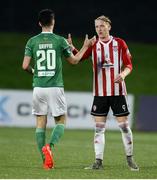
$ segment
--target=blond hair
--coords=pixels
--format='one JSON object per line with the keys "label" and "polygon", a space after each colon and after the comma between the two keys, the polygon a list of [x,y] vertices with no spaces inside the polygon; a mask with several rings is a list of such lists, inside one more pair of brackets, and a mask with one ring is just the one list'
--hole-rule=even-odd
{"label": "blond hair", "polygon": [[98,17],[94,20],[101,20],[105,22],[108,22],[111,26],[111,20],[106,16],[102,15]]}

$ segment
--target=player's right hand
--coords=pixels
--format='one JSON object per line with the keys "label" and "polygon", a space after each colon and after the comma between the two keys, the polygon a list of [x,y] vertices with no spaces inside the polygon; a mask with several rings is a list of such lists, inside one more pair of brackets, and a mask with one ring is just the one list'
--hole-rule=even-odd
{"label": "player's right hand", "polygon": [[75,48],[73,44],[71,34],[69,32],[67,40],[69,44],[70,45],[72,50],[76,49]]}

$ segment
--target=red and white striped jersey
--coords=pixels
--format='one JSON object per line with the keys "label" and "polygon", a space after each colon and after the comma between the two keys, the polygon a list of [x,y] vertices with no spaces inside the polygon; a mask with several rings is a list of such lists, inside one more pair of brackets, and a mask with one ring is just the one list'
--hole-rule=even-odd
{"label": "red and white striped jersey", "polygon": [[114,80],[119,73],[121,73],[123,67],[127,67],[131,69],[132,71],[131,55],[125,42],[125,41],[119,38],[114,37],[110,36],[110,40],[107,42],[103,42],[98,39],[94,45],[87,50],[83,57],[83,59],[87,59],[90,55],[92,55],[93,69],[93,95],[96,96],[112,96],[125,95],[127,94],[126,89],[125,82],[123,81],[120,83],[114,83]]}

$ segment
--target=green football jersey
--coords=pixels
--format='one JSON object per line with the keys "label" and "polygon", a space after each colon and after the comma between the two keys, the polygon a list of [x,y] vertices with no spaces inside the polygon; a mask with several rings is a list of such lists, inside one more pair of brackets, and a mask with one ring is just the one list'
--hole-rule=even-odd
{"label": "green football jersey", "polygon": [[53,33],[45,32],[40,33],[40,34],[29,39],[26,45],[25,50],[25,56],[30,56],[34,61],[34,70],[33,83],[33,87],[63,87],[62,66],[62,56],[67,57],[71,56],[71,49],[68,43],[64,38]]}

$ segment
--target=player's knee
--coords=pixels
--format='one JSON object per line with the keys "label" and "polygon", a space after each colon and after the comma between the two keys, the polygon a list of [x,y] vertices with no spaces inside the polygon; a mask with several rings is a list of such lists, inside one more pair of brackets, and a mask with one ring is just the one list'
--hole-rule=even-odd
{"label": "player's knee", "polygon": [[129,122],[121,122],[120,124],[119,122],[119,127],[122,132],[127,133],[128,133],[130,129],[128,123]]}
{"label": "player's knee", "polygon": [[95,133],[100,134],[105,132],[105,124],[107,123],[103,122],[96,122],[95,125]]}
{"label": "player's knee", "polygon": [[60,115],[62,116],[54,117],[55,119],[56,124],[65,124],[66,119],[65,115]]}

